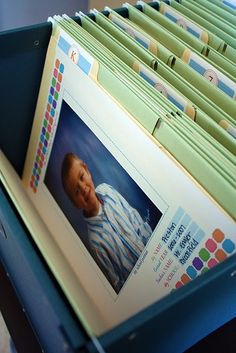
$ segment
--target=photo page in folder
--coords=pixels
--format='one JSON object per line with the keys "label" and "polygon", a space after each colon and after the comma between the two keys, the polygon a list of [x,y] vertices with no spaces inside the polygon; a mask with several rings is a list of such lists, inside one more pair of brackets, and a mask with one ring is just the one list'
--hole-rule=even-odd
{"label": "photo page in folder", "polygon": [[[54,25],[47,56],[24,170],[23,183],[29,196],[48,230],[50,242],[44,239],[44,245],[40,240],[40,234],[32,234],[76,312],[86,325],[89,332],[100,335],[152,303],[180,287],[224,260],[235,252],[235,222],[156,140],[100,84],[100,63],[58,25]],[[58,246],[58,255],[63,257],[62,266],[58,260],[56,268],[51,253],[51,240]],[[70,291],[68,271],[74,272],[79,291]],[[81,305],[85,294],[92,305]],[[69,264],[67,271],[63,270],[63,260]]]}
{"label": "photo page in folder", "polygon": [[[18,176],[0,151],[0,177],[27,226],[34,240],[87,332],[91,335],[101,335],[143,309],[213,268],[236,252],[236,232],[234,203],[236,182],[234,144],[226,141],[225,146],[194,121],[196,110],[188,99],[188,107],[177,114],[177,107],[157,88],[168,83],[161,79],[170,78],[170,85],[177,73],[166,64],[172,56],[163,44],[161,48],[161,57],[166,63],[162,63],[159,58],[139,47],[119,30],[114,30],[111,19],[117,17],[113,12],[109,19],[95,11],[96,24],[80,13],[80,27],[67,17],[51,19],[53,26],[42,78],[22,180]],[[176,93],[176,87],[167,86],[169,94],[184,103],[186,98]]]}

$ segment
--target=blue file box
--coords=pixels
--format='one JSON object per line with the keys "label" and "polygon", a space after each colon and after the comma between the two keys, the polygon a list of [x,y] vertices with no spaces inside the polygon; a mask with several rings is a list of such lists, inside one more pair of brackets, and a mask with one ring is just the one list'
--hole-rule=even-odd
{"label": "blue file box", "polygon": [[[26,234],[27,230],[17,217],[17,212],[4,191],[0,189],[0,257],[2,266],[2,270],[6,270],[7,276],[13,287],[13,290],[18,298],[21,311],[28,317],[29,329],[35,332],[37,339],[45,352],[58,352],[73,353],[75,348],[77,348],[85,343],[84,335],[76,322],[72,312],[68,309],[64,303],[57,284],[53,281],[48,272],[47,267],[34,245]],[[33,342],[27,342],[28,335],[19,328],[17,328],[19,339],[16,338],[16,343],[22,345],[22,338],[26,335],[27,347],[31,346],[31,351],[36,353],[38,351],[35,345],[32,347]],[[12,312],[14,323],[17,327],[17,307]],[[4,303],[2,310],[5,313]]]}
{"label": "blue file box", "polygon": [[[46,352],[94,352],[103,351],[112,353],[129,352],[147,352],[176,353],[184,351],[209,334],[236,316],[236,255],[232,256],[225,261],[188,284],[143,310],[125,322],[95,340],[89,338],[83,328],[46,265],[12,203],[1,185],[0,198],[0,247],[2,283],[10,286],[12,294],[17,300],[19,307],[15,313],[20,315],[22,309],[28,324],[24,327],[29,336],[33,334],[35,339],[33,344]],[[0,105],[1,109],[0,126],[0,140],[1,148],[14,167],[18,174],[22,174],[23,166],[30,134],[44,62],[51,31],[51,24],[47,23],[0,33]],[[2,308],[8,303],[0,290],[0,300]],[[32,292],[25,287],[34,286]],[[6,311],[5,318],[10,315]],[[36,347],[32,352],[37,353]],[[22,351],[27,352],[21,346]],[[4,277],[4,273],[9,275]],[[67,346],[67,350],[62,349]]]}

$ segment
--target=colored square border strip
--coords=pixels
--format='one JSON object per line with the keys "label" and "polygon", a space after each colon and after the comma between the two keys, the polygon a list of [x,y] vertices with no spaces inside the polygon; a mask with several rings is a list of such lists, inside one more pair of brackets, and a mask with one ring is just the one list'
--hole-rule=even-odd
{"label": "colored square border strip", "polygon": [[51,83],[48,94],[48,98],[46,108],[46,110],[44,114],[44,118],[42,122],[41,131],[40,131],[36,154],[33,166],[32,173],[30,181],[30,186],[34,193],[36,194],[39,183],[42,170],[45,163],[45,155],[46,155],[49,142],[52,130],[52,126],[54,121],[55,113],[57,106],[59,97],[59,93],[61,89],[61,85],[64,71],[64,66],[58,58],[55,61]]}

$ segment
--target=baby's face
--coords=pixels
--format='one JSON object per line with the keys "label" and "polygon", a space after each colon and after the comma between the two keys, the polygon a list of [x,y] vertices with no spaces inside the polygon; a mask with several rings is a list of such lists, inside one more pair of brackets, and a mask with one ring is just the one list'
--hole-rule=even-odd
{"label": "baby's face", "polygon": [[95,193],[95,189],[91,175],[86,165],[81,161],[75,159],[69,172],[67,180],[67,190],[75,206],[85,211],[85,213],[90,214],[92,210],[96,207],[97,203],[97,197]]}

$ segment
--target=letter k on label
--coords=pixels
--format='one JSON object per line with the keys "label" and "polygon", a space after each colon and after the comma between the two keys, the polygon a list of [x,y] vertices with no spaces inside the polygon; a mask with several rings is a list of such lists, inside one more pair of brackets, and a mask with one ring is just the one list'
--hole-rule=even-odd
{"label": "letter k on label", "polygon": [[79,51],[77,47],[73,46],[71,46],[68,53],[69,58],[76,64],[78,63],[79,57]]}

